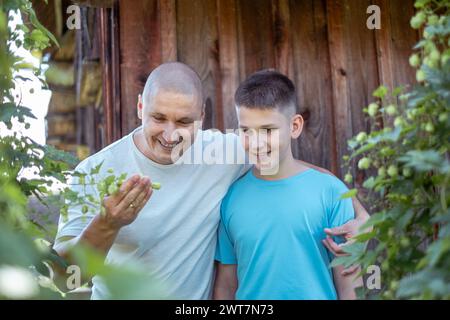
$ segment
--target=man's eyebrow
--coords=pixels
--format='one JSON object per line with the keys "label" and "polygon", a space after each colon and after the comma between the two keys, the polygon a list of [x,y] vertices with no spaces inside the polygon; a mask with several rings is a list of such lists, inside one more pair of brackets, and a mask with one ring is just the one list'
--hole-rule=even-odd
{"label": "man's eyebrow", "polygon": [[154,116],[164,117],[165,119],[165,115],[158,112],[152,112],[151,115]]}
{"label": "man's eyebrow", "polygon": [[179,121],[181,122],[186,121],[193,121],[193,118],[189,117],[184,117],[178,120]]}

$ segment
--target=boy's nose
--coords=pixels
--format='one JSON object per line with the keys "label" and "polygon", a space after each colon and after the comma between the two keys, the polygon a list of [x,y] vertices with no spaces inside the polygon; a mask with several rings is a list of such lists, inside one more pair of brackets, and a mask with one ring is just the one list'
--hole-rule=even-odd
{"label": "boy's nose", "polygon": [[259,152],[263,152],[267,150],[267,140],[261,137],[258,137],[256,134],[255,137],[250,140],[250,149],[255,152],[257,153]]}

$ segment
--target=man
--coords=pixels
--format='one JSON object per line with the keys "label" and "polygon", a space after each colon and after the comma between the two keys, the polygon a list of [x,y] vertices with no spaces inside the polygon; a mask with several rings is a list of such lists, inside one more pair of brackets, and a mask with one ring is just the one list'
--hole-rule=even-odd
{"label": "man", "polygon": [[[54,249],[64,257],[70,247],[80,243],[86,244],[105,254],[107,263],[120,265],[129,262],[138,263],[146,267],[154,278],[166,286],[168,297],[186,299],[207,299],[211,298],[214,267],[214,257],[220,204],[230,185],[250,168],[238,159],[243,152],[236,135],[207,130],[199,130],[197,125],[204,119],[204,105],[201,82],[197,74],[189,67],[181,63],[167,63],[158,67],[150,74],[137,107],[138,116],[142,121],[142,126],[123,138],[83,161],[75,170],[88,173],[90,169],[103,161],[101,176],[111,167],[117,174],[125,172],[131,177],[125,181],[117,194],[104,199],[105,215],[83,214],[81,208],[76,207],[70,208],[68,222],[60,221]],[[189,158],[207,150],[223,150],[222,146],[228,146],[238,153],[233,164],[202,160],[200,164],[189,164]],[[353,220],[338,230],[342,234],[354,234],[367,217],[365,210],[361,207],[356,209],[358,219]],[[100,278],[94,277],[92,299],[108,298],[108,293]],[[337,254],[343,253],[341,248],[329,238],[325,244]],[[161,183],[161,190],[153,192],[150,179]],[[95,194],[96,190],[88,188],[87,192]],[[75,191],[83,191],[74,186]]]}

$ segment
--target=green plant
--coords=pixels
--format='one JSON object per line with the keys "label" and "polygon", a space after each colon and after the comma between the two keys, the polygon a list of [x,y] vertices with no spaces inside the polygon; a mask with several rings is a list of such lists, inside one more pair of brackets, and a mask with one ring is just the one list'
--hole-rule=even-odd
{"label": "green plant", "polygon": [[[0,137],[0,298],[61,298],[66,295],[56,287],[51,278],[52,266],[57,266],[63,270],[69,265],[52,250],[49,243],[43,239],[53,238],[45,227],[31,218],[28,206],[28,197],[34,196],[50,209],[50,204],[61,208],[63,217],[70,205],[83,205],[83,212],[98,212],[104,196],[116,192],[127,175],[116,177],[112,171],[107,177],[97,177],[101,167],[101,163],[87,175],[72,171],[78,161],[75,157],[47,145],[41,145],[17,131],[10,134],[1,132]],[[21,88],[21,82],[31,80],[21,75],[20,70],[32,70],[34,75],[45,85],[40,68],[36,68],[18,55],[14,47],[21,47],[33,53],[46,48],[52,43],[58,44],[53,35],[40,24],[29,0],[0,0],[0,125],[12,130],[14,119],[29,128],[28,120],[35,117],[30,109],[25,106],[13,96],[12,90]],[[149,283],[149,277],[135,268],[120,268],[103,265],[103,259],[85,248],[75,248],[76,258],[74,262],[82,266],[84,274],[91,276],[99,274],[105,277],[107,286],[111,289],[111,298],[128,297],[138,298],[153,297],[158,294],[158,289]],[[91,196],[86,199],[84,194],[78,194],[70,189],[70,181],[85,186],[94,185],[100,193],[98,198]],[[13,12],[20,14],[25,22],[13,25],[9,22]],[[33,178],[26,178],[22,173],[28,169],[34,172]],[[125,284],[123,279],[133,279]],[[59,190],[54,191],[59,184]],[[121,290],[117,290],[120,283]]]}
{"label": "green plant", "polygon": [[[365,227],[374,227],[371,231],[362,233],[355,238],[356,242],[348,247],[349,256],[337,258],[332,264],[361,264],[363,272],[371,265],[381,265],[382,290],[375,297],[387,299],[409,298],[420,299],[450,299],[450,164],[449,160],[450,134],[450,1],[416,0],[415,5],[419,12],[411,19],[411,26],[416,29],[423,28],[423,37],[414,48],[416,52],[409,59],[411,66],[417,69],[417,85],[408,92],[401,88],[396,88],[389,94],[386,87],[381,86],[373,93],[376,100],[365,110],[373,121],[370,132],[359,135],[349,141],[350,154],[347,158],[349,167],[361,157],[358,167],[366,172],[367,178],[363,184],[374,213]],[[366,251],[365,243],[369,240],[375,240],[375,249]],[[351,175],[346,179],[351,182]]]}

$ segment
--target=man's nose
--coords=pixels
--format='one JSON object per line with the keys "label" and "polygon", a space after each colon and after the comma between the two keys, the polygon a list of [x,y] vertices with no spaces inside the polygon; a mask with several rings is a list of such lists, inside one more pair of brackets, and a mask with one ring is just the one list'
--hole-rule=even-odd
{"label": "man's nose", "polygon": [[171,123],[167,123],[167,124],[165,127],[162,135],[164,140],[168,143],[174,143],[179,141],[180,137],[180,135],[175,124]]}

